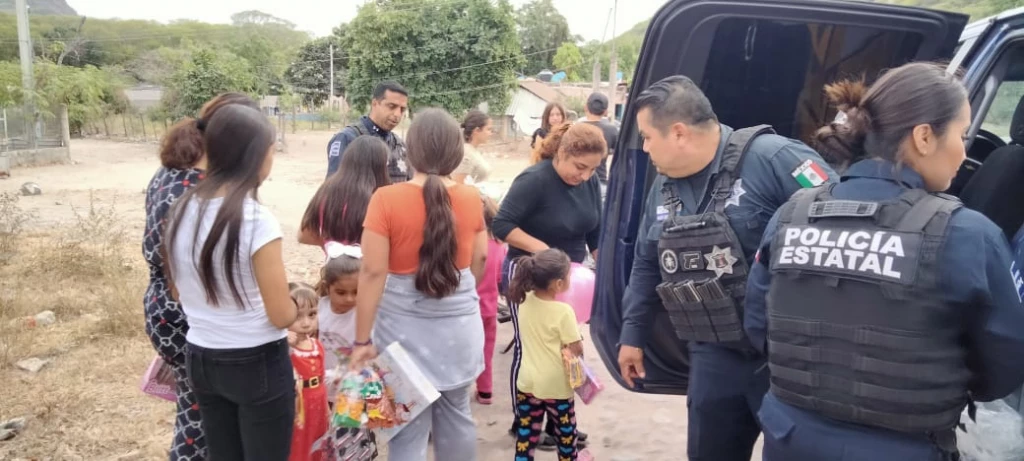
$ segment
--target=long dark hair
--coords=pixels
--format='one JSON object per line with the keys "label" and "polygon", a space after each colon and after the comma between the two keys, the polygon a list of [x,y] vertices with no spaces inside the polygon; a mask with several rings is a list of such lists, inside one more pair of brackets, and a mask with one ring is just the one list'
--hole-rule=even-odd
{"label": "long dark hair", "polygon": [[516,260],[515,273],[509,284],[508,293],[509,301],[516,304],[520,304],[525,301],[527,292],[548,289],[552,282],[567,278],[571,267],[571,261],[567,254],[561,250],[552,248],[537,253],[533,255],[522,256]]}
{"label": "long dark hair", "polygon": [[558,110],[562,116],[562,123],[568,123],[568,114],[564,105],[558,102],[552,102],[547,104],[542,114],[541,128],[545,133],[549,133],[553,128],[549,121],[551,112],[554,110]]}
{"label": "long dark hair", "polygon": [[827,85],[824,90],[831,102],[847,116],[845,122],[834,122],[816,132],[817,149],[826,159],[838,165],[846,165],[868,157],[880,158],[896,163],[900,161],[900,147],[915,126],[929,124],[939,137],[944,135],[950,122],[956,118],[967,100],[967,93],[958,76],[947,72],[945,67],[932,63],[911,63],[888,71],[869,88],[860,80],[849,80]]}
{"label": "long dark hair", "polygon": [[470,141],[474,132],[478,129],[486,127],[491,118],[485,113],[479,110],[474,110],[469,111],[464,118],[461,127],[463,131],[463,137],[466,142]]}
{"label": "long dark hair", "polygon": [[202,156],[203,150],[203,135],[199,125],[210,119],[219,109],[228,105],[236,104],[259,109],[258,103],[245,94],[230,92],[218,95],[206,103],[199,112],[198,119],[190,118],[183,119],[173,125],[161,141],[160,156],[161,163],[164,167],[172,169],[188,169],[194,166]]}
{"label": "long dark hair", "polygon": [[[240,233],[246,210],[245,201],[250,198],[257,200],[263,166],[275,141],[275,131],[267,118],[259,110],[241,105],[228,105],[219,109],[208,121],[204,130],[203,147],[208,157],[208,167],[206,179],[183,195],[173,206],[171,223],[166,236],[167,248],[173,248],[179,231],[181,213],[195,199],[199,207],[194,235],[198,236],[211,199],[221,190],[226,191],[195,265],[209,303],[214,306],[219,305],[218,290],[218,274],[214,274],[215,248],[222,248],[223,274],[234,299],[240,306],[247,307],[239,286],[239,279],[235,274],[240,252]],[[173,258],[173,251],[168,254]]]}
{"label": "long dark hair", "polygon": [[350,143],[342,155],[339,170],[330,176],[319,188],[309,203],[301,221],[301,229],[309,229],[321,232],[320,237],[325,240],[332,240],[344,243],[359,243],[363,230],[363,222],[371,196],[378,188],[390,184],[387,167],[389,152],[387,145],[378,137],[370,136],[360,136]]}
{"label": "long dark hair", "polygon": [[426,225],[424,229],[424,243],[420,249],[420,260],[415,279],[416,289],[430,297],[439,298],[452,294],[460,284],[460,273],[455,262],[457,246],[454,217],[450,198],[442,178],[451,174],[463,159],[464,147],[458,124],[452,116],[440,109],[427,109],[415,117],[407,134],[408,158],[412,167],[417,171],[428,175],[423,190],[426,212]]}

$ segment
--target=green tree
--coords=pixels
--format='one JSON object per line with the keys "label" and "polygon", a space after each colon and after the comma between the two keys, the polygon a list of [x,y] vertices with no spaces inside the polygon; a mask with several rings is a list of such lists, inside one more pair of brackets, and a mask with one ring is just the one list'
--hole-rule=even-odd
{"label": "green tree", "polygon": [[535,74],[544,69],[550,69],[555,51],[559,46],[566,42],[577,42],[579,38],[571,35],[566,18],[555,8],[552,0],[534,0],[519,8],[516,12],[516,22],[519,39],[526,61],[523,71],[526,74]]}
{"label": "green tree", "polygon": [[60,105],[68,105],[69,124],[72,132],[79,132],[83,124],[112,111],[123,112],[127,107],[127,101],[123,94],[124,83],[115,75],[90,65],[80,68],[59,65],[48,62],[37,62],[34,68],[36,80],[37,102],[41,111],[54,117]]}
{"label": "green tree", "polygon": [[258,84],[255,77],[250,71],[248,62],[229,52],[212,50],[207,48],[200,48],[193,51],[189,61],[169,79],[162,102],[168,112],[176,118],[195,116],[206,101],[223,92],[234,91],[256,94]]}
{"label": "green tree", "polygon": [[242,12],[236,13],[231,16],[232,23],[237,26],[252,25],[266,25],[271,24],[285,26],[286,28],[295,29],[295,24],[291,22],[264,12],[257,10],[248,10]]}
{"label": "green tree", "polygon": [[344,94],[345,89],[346,67],[347,59],[341,58],[338,36],[332,35],[313,40],[302,47],[299,51],[294,62],[285,73],[285,77],[294,92],[301,96],[303,104],[313,107],[318,107],[326,101],[329,95],[330,77],[330,45],[335,45],[335,86],[334,91],[335,95]]}
{"label": "green tree", "polygon": [[574,43],[566,42],[559,47],[553,59],[553,63],[556,69],[564,71],[569,81],[578,81],[582,80],[579,73],[583,69],[584,59],[579,49]]}
{"label": "green tree", "polygon": [[509,102],[517,70],[523,63],[522,54],[517,42],[512,8],[507,0],[465,0],[463,8],[452,8],[449,0],[410,0],[399,4],[370,2],[363,6],[348,27],[346,51],[348,64],[347,93],[351,105],[358,110],[368,105],[373,87],[383,80],[396,80],[410,91],[411,104],[415,107],[438,106],[456,114],[486,101],[493,110],[503,110]]}

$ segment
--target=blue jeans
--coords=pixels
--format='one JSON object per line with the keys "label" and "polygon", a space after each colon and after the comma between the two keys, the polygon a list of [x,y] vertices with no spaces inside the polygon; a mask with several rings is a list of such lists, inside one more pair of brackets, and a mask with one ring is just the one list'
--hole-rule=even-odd
{"label": "blue jeans", "polygon": [[286,461],[289,457],[295,412],[295,384],[287,341],[283,339],[256,347],[240,349],[208,349],[187,343],[186,364],[188,377],[192,384],[198,403],[210,458],[215,460]]}

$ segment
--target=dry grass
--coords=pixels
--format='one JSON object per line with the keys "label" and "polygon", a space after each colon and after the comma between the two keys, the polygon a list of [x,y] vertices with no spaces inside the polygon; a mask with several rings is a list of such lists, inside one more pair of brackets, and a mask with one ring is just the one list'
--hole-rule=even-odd
{"label": "dry grass", "polygon": [[[166,456],[163,450],[169,443],[173,414],[169,403],[148,397],[138,391],[138,378],[154,354],[144,334],[141,301],[146,281],[145,267],[137,257],[136,239],[126,239],[125,228],[112,202],[104,205],[91,197],[88,208],[74,210],[75,218],[70,224],[34,233],[27,230],[32,218],[21,210],[10,196],[0,196],[0,255],[6,247],[10,256],[0,263],[0,420],[22,416],[28,417],[27,431],[9,442],[0,442],[0,459],[123,459],[159,459]],[[52,360],[41,372],[32,375],[13,366],[16,362],[33,356]],[[59,320],[53,326],[28,327],[23,318],[51,309]]]}

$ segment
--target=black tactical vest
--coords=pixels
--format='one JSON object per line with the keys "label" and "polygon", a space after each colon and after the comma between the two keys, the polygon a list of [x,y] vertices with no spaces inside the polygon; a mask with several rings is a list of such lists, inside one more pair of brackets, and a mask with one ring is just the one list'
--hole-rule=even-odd
{"label": "black tactical vest", "polygon": [[[405,143],[395,134],[390,132],[390,135],[384,140],[389,149],[388,172],[391,182],[396,183],[405,182],[412,178],[412,170],[407,161]],[[370,135],[362,121],[358,121],[350,126],[356,130],[357,136]]]}
{"label": "black tactical vest", "polygon": [[957,424],[968,399],[967,384],[971,374],[965,365],[966,353],[960,339],[962,328],[956,307],[942,300],[939,259],[944,248],[950,215],[962,205],[956,199],[929,194],[920,189],[911,189],[894,199],[877,203],[833,199],[830,187],[800,190],[779,212],[780,228],[771,245],[770,267],[773,277],[768,296],[768,345],[772,392],[782,401],[837,420],[913,434],[947,432]]}
{"label": "black tactical vest", "polygon": [[656,288],[677,334],[681,340],[714,343],[741,341],[744,337],[741,312],[746,291],[746,282],[749,269],[741,244],[725,214],[725,207],[735,181],[739,179],[742,161],[753,139],[760,134],[774,133],[770,126],[764,125],[733,131],[723,151],[719,170],[710,180],[711,191],[707,204],[693,215],[685,216],[678,215],[681,203],[669,183],[662,190],[668,212],[658,244],[662,283]]}

